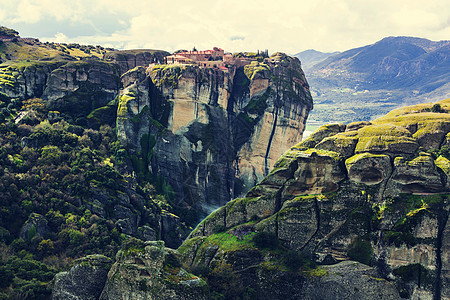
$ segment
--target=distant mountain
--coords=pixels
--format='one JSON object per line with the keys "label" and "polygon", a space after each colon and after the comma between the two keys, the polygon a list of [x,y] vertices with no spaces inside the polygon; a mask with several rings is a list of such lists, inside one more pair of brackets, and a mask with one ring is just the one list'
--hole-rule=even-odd
{"label": "distant mountain", "polygon": [[305,71],[310,69],[316,64],[323,61],[329,57],[341,53],[339,52],[329,52],[331,53],[317,51],[312,49],[310,49],[298,53],[293,56],[296,57],[301,61],[303,70]]}
{"label": "distant mountain", "polygon": [[396,107],[423,102],[429,102],[447,98],[450,93],[450,41],[442,41],[436,42],[425,39],[412,37],[387,37],[374,44],[349,50],[329,57],[308,69],[307,76],[312,89],[315,102],[315,108],[311,115],[312,119],[328,122],[333,121],[340,121],[347,122],[361,120],[370,120]]}

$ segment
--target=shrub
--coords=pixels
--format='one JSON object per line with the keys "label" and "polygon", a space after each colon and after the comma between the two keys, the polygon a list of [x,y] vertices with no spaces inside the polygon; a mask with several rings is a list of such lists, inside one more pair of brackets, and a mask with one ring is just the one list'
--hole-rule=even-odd
{"label": "shrub", "polygon": [[277,237],[274,233],[264,232],[257,232],[253,237],[253,241],[256,247],[261,248],[273,248],[271,249],[278,247],[279,243],[279,241]]}
{"label": "shrub", "polygon": [[299,253],[297,251],[291,250],[283,254],[282,260],[284,265],[289,269],[293,271],[297,271],[300,267],[307,269],[313,268],[315,267],[315,263],[310,259],[310,255],[309,254],[305,252]]}
{"label": "shrub", "polygon": [[369,241],[366,241],[358,237],[352,243],[349,247],[348,252],[347,250],[347,255],[353,260],[369,265],[372,257],[373,252],[371,244]]}
{"label": "shrub", "polygon": [[431,112],[441,113],[445,113],[445,112],[444,108],[443,110],[440,104],[437,103],[433,105],[431,109]]}
{"label": "shrub", "polygon": [[201,264],[201,265],[194,266],[190,269],[193,274],[200,277],[205,278],[208,276],[211,271],[209,267],[205,265]]}

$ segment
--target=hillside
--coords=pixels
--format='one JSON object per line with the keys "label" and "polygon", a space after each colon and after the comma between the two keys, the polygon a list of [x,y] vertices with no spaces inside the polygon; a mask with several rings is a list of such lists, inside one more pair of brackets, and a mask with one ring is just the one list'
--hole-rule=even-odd
{"label": "hillside", "polygon": [[292,56],[297,58],[301,61],[303,70],[307,72],[312,69],[314,65],[323,61],[329,57],[332,56],[339,54],[341,52],[322,52],[311,49],[310,49],[298,53]]}
{"label": "hillside", "polygon": [[334,55],[315,65],[306,72],[312,89],[316,107],[310,118],[323,122],[340,121],[338,122],[367,121],[386,113],[394,108],[417,103],[435,101],[447,97],[450,91],[450,41],[435,42],[420,38],[406,37],[388,37],[374,44],[350,50]]}

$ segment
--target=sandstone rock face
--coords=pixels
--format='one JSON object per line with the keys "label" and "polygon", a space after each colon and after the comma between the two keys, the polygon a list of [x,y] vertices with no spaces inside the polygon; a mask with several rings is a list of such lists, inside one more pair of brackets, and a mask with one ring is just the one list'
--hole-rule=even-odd
{"label": "sandstone rock face", "polygon": [[140,152],[142,136],[156,137],[151,160],[148,166],[152,173],[160,173],[174,190],[176,198],[180,206],[195,207],[206,212],[222,205],[235,196],[243,194],[266,175],[280,155],[292,145],[301,139],[307,116],[312,107],[312,101],[307,83],[298,61],[283,54],[278,53],[260,62],[249,60],[241,65],[237,64],[225,70],[187,65],[152,65],[144,78],[144,68],[137,68],[123,75],[122,80],[124,89],[120,96],[117,121],[118,135],[121,141],[132,149]]}
{"label": "sandstone rock face", "polygon": [[208,299],[208,290],[205,282],[201,279],[185,271],[178,260],[176,251],[164,247],[164,242],[158,241],[156,242],[147,242],[141,247],[132,247],[128,249],[119,251],[116,258],[116,261],[108,273],[107,281],[99,299],[105,300],[108,299],[180,299]]}
{"label": "sandstone rock face", "polygon": [[[400,109],[374,121],[347,125],[327,125],[315,132],[307,139],[284,153],[270,173],[243,198],[236,199],[215,211],[198,225],[179,249],[185,262],[195,270],[200,266],[208,266],[213,277],[220,264],[228,264],[234,274],[245,274],[246,281],[242,279],[243,288],[252,287],[256,296],[264,299],[268,294],[274,299],[290,298],[284,291],[305,299],[445,299],[449,298],[448,243],[448,225],[450,190],[448,183],[449,166],[447,135],[450,122],[450,99],[439,102],[445,112],[433,113],[413,107]],[[234,260],[237,251],[242,258],[249,254],[255,259],[244,265]],[[431,146],[422,137],[428,127],[438,133],[428,140]],[[296,254],[299,266],[293,274],[292,266],[295,262]],[[289,282],[276,286],[281,278],[288,278]],[[317,263],[319,267],[311,267],[308,261]],[[289,283],[294,283],[300,288],[294,289]],[[364,264],[349,261],[356,260]]]}
{"label": "sandstone rock face", "polygon": [[112,263],[111,259],[101,255],[89,255],[89,256],[76,260],[73,267],[67,272],[63,272],[59,273],[55,276],[52,294],[52,299],[57,300],[73,299],[74,300],[91,300],[98,299],[102,291],[106,281],[108,272],[111,267]]}

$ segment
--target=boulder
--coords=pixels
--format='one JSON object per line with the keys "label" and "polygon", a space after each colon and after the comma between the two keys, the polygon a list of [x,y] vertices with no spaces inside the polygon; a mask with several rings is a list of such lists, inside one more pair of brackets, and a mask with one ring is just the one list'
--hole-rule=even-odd
{"label": "boulder", "polygon": [[346,261],[334,265],[322,267],[326,273],[324,276],[314,278],[309,281],[305,289],[304,299],[346,299],[351,300],[365,299],[369,300],[382,299],[402,299],[395,287],[392,283],[382,278],[379,278],[376,269],[360,263],[352,261]]}
{"label": "boulder", "polygon": [[52,300],[64,300],[68,299],[73,300],[91,300],[98,299],[104,287],[107,277],[108,272],[111,267],[112,263],[111,259],[101,255],[90,255],[74,261],[73,265],[68,272],[62,272],[57,274],[54,279],[52,294]]}
{"label": "boulder", "polygon": [[41,215],[36,213],[32,213],[22,227],[20,231],[20,237],[24,240],[28,240],[32,238],[36,235],[39,235],[44,238],[50,233],[50,229],[48,225],[48,221],[46,220],[44,216]]}
{"label": "boulder", "polygon": [[193,299],[208,299],[209,295],[206,283],[200,278],[189,273],[182,268],[178,258],[179,254],[175,251],[164,247],[164,242],[160,241],[139,243],[126,249],[119,251],[116,257],[116,261],[112,267],[108,274],[107,281],[99,299],[103,300],[112,299]]}

